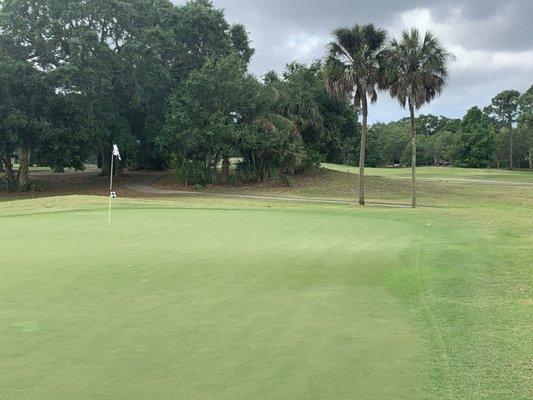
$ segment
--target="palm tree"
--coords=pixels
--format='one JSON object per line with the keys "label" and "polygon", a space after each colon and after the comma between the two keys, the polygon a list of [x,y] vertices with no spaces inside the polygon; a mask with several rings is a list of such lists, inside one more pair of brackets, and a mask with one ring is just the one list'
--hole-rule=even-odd
{"label": "palm tree", "polygon": [[409,31],[403,31],[400,42],[394,38],[391,40],[385,53],[385,72],[391,96],[399,101],[402,107],[409,106],[410,116],[410,124],[412,140],[412,207],[416,208],[417,203],[416,196],[416,145],[415,112],[425,104],[431,102],[437,95],[441,94],[445,86],[448,75],[447,68],[448,61],[453,60],[453,55],[446,50],[435,36],[428,31],[422,38],[418,30],[414,28]]}
{"label": "palm tree", "polygon": [[382,75],[381,60],[387,37],[387,31],[377,28],[372,24],[367,25],[356,25],[352,28],[341,28],[333,31],[334,41],[330,43],[325,73],[326,85],[329,92],[337,97],[352,98],[354,104],[361,112],[363,117],[360,147],[359,168],[359,205],[365,205],[365,190],[364,181],[368,111],[368,102],[373,103],[377,101],[377,90],[384,87],[385,82]]}

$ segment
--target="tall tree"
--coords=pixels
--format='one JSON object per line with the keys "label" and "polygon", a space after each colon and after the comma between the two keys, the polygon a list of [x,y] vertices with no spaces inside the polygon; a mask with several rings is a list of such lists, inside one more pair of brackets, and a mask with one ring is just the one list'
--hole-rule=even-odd
{"label": "tall tree", "polygon": [[416,28],[402,32],[401,39],[393,38],[386,51],[386,74],[390,89],[391,96],[397,99],[404,109],[407,105],[410,113],[410,120],[412,149],[411,153],[412,173],[412,207],[415,208],[417,204],[416,193],[416,144],[415,111],[419,109],[425,104],[430,102],[443,91],[448,74],[447,65],[452,56],[441,44],[439,40],[429,31],[422,36]]}
{"label": "tall tree", "polygon": [[[0,76],[2,95],[0,99],[0,112],[1,116],[0,127],[0,145],[3,149],[3,161],[5,166],[7,187],[11,190],[27,190],[30,186],[29,171],[31,152],[36,148],[40,146],[50,130],[51,110],[51,104],[56,94],[45,73],[36,69],[29,64],[14,59],[4,52],[0,52],[2,55],[0,63],[1,72]],[[15,177],[11,160],[16,151],[19,161],[18,173]]]}
{"label": "tall tree", "polygon": [[387,36],[387,31],[376,27],[372,24],[366,25],[356,25],[351,28],[341,28],[333,31],[334,41],[330,43],[326,66],[325,80],[328,91],[337,97],[352,98],[355,106],[360,109],[363,117],[361,134],[359,164],[359,205],[365,205],[365,184],[364,180],[367,132],[368,128],[368,104],[376,102],[378,97],[377,91],[381,87],[385,87],[385,82],[383,78],[381,64]]}
{"label": "tall tree", "polygon": [[5,182],[6,188],[10,191],[16,190],[18,187],[12,162],[12,156],[17,145],[17,136],[12,128],[17,119],[15,111],[15,107],[13,99],[13,85],[17,83],[13,78],[13,74],[20,68],[20,64],[16,63],[4,52],[0,50],[0,158],[0,163],[3,167],[1,171],[5,173]]}
{"label": "tall tree", "polygon": [[178,169],[186,183],[200,184],[212,183],[216,178],[218,165],[222,161],[224,167],[221,178],[223,182],[227,181],[229,170],[229,159],[238,140],[238,124],[241,117],[241,108],[245,107],[249,94],[249,83],[255,79],[246,72],[246,63],[236,54],[217,60],[209,58],[200,69],[191,73],[188,78],[172,95],[166,117],[166,130]]}
{"label": "tall tree", "polygon": [[461,128],[457,135],[456,151],[454,164],[459,167],[478,168],[487,168],[493,160],[497,143],[497,139],[491,119],[478,107],[473,107],[468,110],[461,123]]}
{"label": "tall tree", "polygon": [[529,168],[533,170],[533,85],[520,97],[520,108],[519,125],[519,129],[523,132],[528,148],[528,156]]}
{"label": "tall tree", "polygon": [[[353,133],[356,128],[356,117],[354,108],[346,98],[340,99],[333,97],[328,93],[324,84],[324,64],[319,61],[308,65],[295,62],[287,65],[285,71],[279,76],[272,72],[265,75],[265,85],[276,94],[270,112],[283,116],[293,122],[296,129],[305,143],[307,155],[305,165],[307,167],[314,167],[325,161],[341,163],[347,160],[343,153],[345,146],[353,159],[352,163],[358,158],[353,156],[356,150],[357,140]],[[348,141],[344,140],[348,132]]]}
{"label": "tall tree", "polygon": [[[135,20],[135,6],[144,3],[148,4],[146,0],[138,0],[132,3],[119,0],[95,0],[90,2],[79,0],[60,1],[46,0],[33,1],[19,0],[4,0],[0,19],[0,27],[4,38],[9,38],[13,54],[18,59],[53,77],[57,92],[82,94],[84,102],[83,112],[87,117],[87,124],[92,126],[90,131],[93,137],[93,149],[99,149],[107,154],[112,141],[118,136],[124,136],[128,131],[122,111],[127,98],[124,88],[129,84],[122,79],[122,50],[131,38],[132,25]],[[104,172],[108,172],[109,164],[103,163]]]}
{"label": "tall tree", "polygon": [[[138,167],[146,169],[159,169],[167,166],[168,159],[163,146],[164,115],[169,98],[173,91],[186,80],[191,73],[201,68],[207,60],[218,60],[235,53],[247,64],[254,52],[250,45],[248,34],[242,25],[230,25],[225,18],[224,11],[214,7],[211,1],[205,0],[190,1],[181,6],[169,7],[166,0],[162,6],[145,5],[135,14],[138,19],[133,34],[123,52],[126,66],[130,92],[127,97],[130,99],[127,112],[129,122],[133,135],[139,140],[138,155]],[[146,10],[151,10],[151,14],[147,16]],[[136,0],[146,2],[152,0]]]}
{"label": "tall tree", "polygon": [[517,118],[519,114],[519,105],[520,93],[515,90],[507,90],[500,93],[494,98],[492,100],[491,105],[484,110],[489,114],[493,115],[496,119],[499,122],[508,129],[509,137],[509,168],[511,171],[514,167],[514,125],[517,121]]}

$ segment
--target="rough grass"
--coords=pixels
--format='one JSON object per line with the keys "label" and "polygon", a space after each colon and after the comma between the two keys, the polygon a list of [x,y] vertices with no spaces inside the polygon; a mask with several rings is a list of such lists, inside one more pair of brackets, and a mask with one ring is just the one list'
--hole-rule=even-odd
{"label": "rough grass", "polygon": [[[357,177],[351,173],[326,169],[317,169],[304,174],[291,176],[292,185],[288,186],[279,181],[270,181],[254,184],[246,184],[242,186],[229,186],[211,185],[204,187],[186,187],[177,182],[170,173],[155,183],[155,186],[168,189],[188,190],[215,193],[222,193],[256,195],[266,195],[284,197],[300,197],[323,198],[346,200],[355,200],[357,196]],[[371,176],[366,178],[366,190],[369,199],[376,201],[390,201],[407,199],[410,194],[411,185],[409,181],[396,179],[392,180],[386,177]],[[422,182],[420,186],[429,191],[434,190],[432,183]]]}
{"label": "rough grass", "polygon": [[[117,199],[112,226],[107,225],[105,197],[64,196],[0,202],[2,261],[0,265],[0,398],[13,399],[235,399],[528,399],[532,397],[533,255],[533,187],[433,181],[421,183],[422,200],[435,206],[416,210],[205,198]],[[326,170],[300,179],[292,189],[267,187],[235,190],[272,191],[293,196],[352,197],[355,175]],[[387,177],[370,178],[372,193],[389,201],[408,198],[409,182]]]}
{"label": "rough grass", "polygon": [[[503,181],[482,181],[464,178],[452,169],[436,168],[442,176],[438,179],[419,179],[417,186],[417,197],[420,205],[430,207],[455,207],[462,206],[470,208],[479,204],[489,207],[493,204],[503,202],[508,198],[508,204],[530,204],[533,191],[533,183],[529,183],[529,176],[533,177],[533,172],[524,172],[518,185],[511,180]],[[168,174],[154,184],[158,187],[173,190],[186,190],[213,193],[221,193],[286,197],[319,198],[355,201],[358,197],[357,188],[357,176],[353,167],[327,165],[328,168],[312,171],[303,175],[297,175],[293,177],[293,184],[290,188],[277,181],[234,187],[213,185],[202,188],[187,188],[176,182],[172,174]],[[391,175],[377,176],[371,174],[365,178],[366,197],[369,204],[379,204],[384,203],[409,205],[411,197],[411,180],[404,177]],[[444,173],[449,170],[457,177],[446,179]]]}

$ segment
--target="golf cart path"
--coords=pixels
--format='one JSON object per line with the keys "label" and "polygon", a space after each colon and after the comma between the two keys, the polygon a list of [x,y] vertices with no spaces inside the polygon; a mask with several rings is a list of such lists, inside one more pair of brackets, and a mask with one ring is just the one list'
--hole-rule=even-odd
{"label": "golf cart path", "polygon": [[[297,197],[283,197],[259,195],[247,195],[222,193],[170,190],[153,187],[153,183],[166,176],[160,174],[152,174],[138,175],[126,180],[122,183],[125,188],[140,193],[155,195],[178,196],[200,196],[218,198],[240,199],[261,200],[266,200],[307,203],[350,205],[354,206],[358,204],[353,201],[342,200],[338,199],[328,199]],[[371,203],[368,205],[375,205],[393,207],[401,207],[410,208],[406,205],[383,203]]]}

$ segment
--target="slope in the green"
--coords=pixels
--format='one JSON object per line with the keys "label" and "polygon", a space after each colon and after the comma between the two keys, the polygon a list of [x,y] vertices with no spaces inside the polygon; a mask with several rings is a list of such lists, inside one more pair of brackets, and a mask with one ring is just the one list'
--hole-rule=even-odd
{"label": "slope in the green", "polygon": [[[1,217],[0,312],[0,392],[6,399],[176,399],[272,399],[355,399],[527,398],[526,320],[522,293],[507,292],[524,277],[524,259],[507,259],[504,275],[499,276],[500,260],[494,259],[496,241],[485,231],[430,211],[390,210],[359,210],[339,207],[253,208],[154,208],[119,206],[112,225],[107,226],[104,209],[85,207],[83,211],[55,212]],[[510,244],[505,238],[498,238],[504,247]]]}

